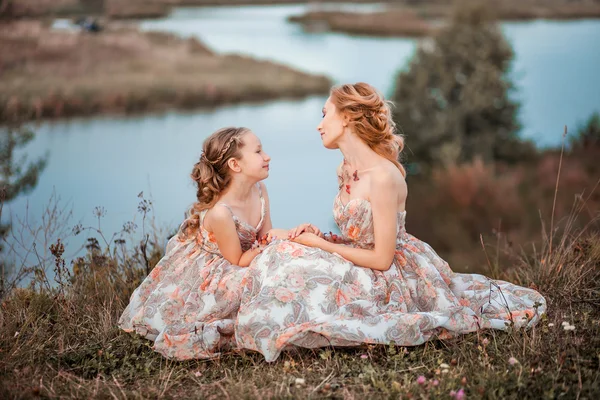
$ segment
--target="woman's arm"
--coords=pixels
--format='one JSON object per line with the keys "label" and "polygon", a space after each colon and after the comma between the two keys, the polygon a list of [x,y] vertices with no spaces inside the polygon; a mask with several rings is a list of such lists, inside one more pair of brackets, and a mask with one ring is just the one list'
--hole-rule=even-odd
{"label": "woman's arm", "polygon": [[330,242],[313,235],[304,233],[294,240],[300,243],[314,247],[318,247],[326,251],[338,254],[356,265],[371,269],[384,271],[389,269],[393,261],[396,247],[397,227],[397,217],[398,199],[406,195],[406,188],[404,183],[400,181],[395,174],[389,171],[380,171],[372,176],[369,191],[371,195],[369,200],[371,204],[374,228],[374,249],[361,249]]}
{"label": "woman's arm", "polygon": [[234,265],[247,267],[256,256],[260,253],[262,249],[257,247],[243,253],[234,221],[230,211],[224,207],[220,206],[215,206],[207,213],[204,220],[205,226],[215,237],[219,250],[225,259]]}

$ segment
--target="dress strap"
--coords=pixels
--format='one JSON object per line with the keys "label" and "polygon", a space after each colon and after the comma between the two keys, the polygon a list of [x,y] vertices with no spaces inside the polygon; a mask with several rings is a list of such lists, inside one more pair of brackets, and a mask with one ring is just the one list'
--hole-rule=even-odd
{"label": "dress strap", "polygon": [[263,195],[262,191],[262,187],[259,181],[257,184],[258,186],[259,196],[261,204],[261,215],[260,220],[256,228],[257,232],[258,231],[262,228],[266,214],[266,202]]}
{"label": "dress strap", "polygon": [[199,222],[199,226],[204,229],[206,229],[204,226],[204,220],[206,215],[209,210],[210,209],[205,209],[200,212]]}
{"label": "dress strap", "polygon": [[230,206],[225,203],[221,202],[217,203],[216,204],[216,205],[220,205],[223,206],[228,209],[232,216],[233,217],[235,218],[236,217],[233,211]]}

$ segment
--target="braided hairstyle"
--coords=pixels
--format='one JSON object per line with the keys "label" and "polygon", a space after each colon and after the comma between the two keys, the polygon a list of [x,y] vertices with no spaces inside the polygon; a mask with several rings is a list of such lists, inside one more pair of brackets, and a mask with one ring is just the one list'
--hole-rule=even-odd
{"label": "braided hairstyle", "polygon": [[349,118],[349,126],[373,151],[394,163],[405,177],[406,171],[399,161],[399,157],[404,145],[403,137],[395,133],[395,124],[391,116],[390,102],[385,100],[381,94],[373,87],[366,83],[359,82],[355,84],[346,84],[332,88],[330,98],[332,102],[341,113]]}
{"label": "braided hairstyle", "polygon": [[241,158],[240,150],[244,145],[242,137],[251,130],[244,127],[227,127],[218,130],[212,134],[204,141],[202,153],[198,162],[194,164],[191,176],[197,185],[197,201],[192,205],[183,231],[185,236],[189,237],[196,234],[200,225],[200,212],[213,207],[219,199],[219,195],[226,189],[231,181],[230,171],[227,161],[232,158]]}

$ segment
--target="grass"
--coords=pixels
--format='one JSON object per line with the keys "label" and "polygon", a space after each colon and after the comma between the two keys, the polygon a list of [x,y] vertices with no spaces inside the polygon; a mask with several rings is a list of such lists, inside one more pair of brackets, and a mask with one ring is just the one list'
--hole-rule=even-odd
{"label": "grass", "polygon": [[[595,398],[600,392],[599,367],[600,330],[599,295],[600,247],[598,237],[580,238],[567,253],[572,262],[563,265],[559,282],[545,281],[534,282],[549,300],[550,316],[532,330],[505,333],[486,331],[443,342],[435,341],[417,347],[375,346],[305,350],[284,354],[276,363],[266,364],[260,355],[242,352],[227,354],[217,360],[180,362],[168,361],[152,351],[147,341],[118,330],[116,321],[136,280],[128,281],[112,259],[98,254],[87,259],[85,268],[64,292],[22,289],[14,291],[3,301],[0,348],[1,382],[0,394],[4,398],[25,398],[34,396],[80,398],[115,397],[148,397],[303,398],[308,396],[346,398],[448,397],[450,392],[463,389],[470,398]],[[534,268],[556,269],[562,256],[551,259],[543,265],[538,262],[521,265],[514,275],[527,284]],[[569,283],[577,283],[578,291],[563,292]],[[575,326],[573,331],[563,330],[563,320]],[[425,376],[425,385],[417,382],[418,376]],[[580,281],[583,270],[587,275],[586,280]]]}
{"label": "grass", "polygon": [[[0,313],[0,397],[5,398],[57,397],[66,398],[283,398],[475,398],[497,399],[550,398],[597,399],[600,391],[600,235],[568,222],[558,234],[546,233],[544,245],[536,251],[523,251],[511,269],[492,269],[487,274],[538,289],[548,300],[548,314],[532,330],[482,331],[445,341],[433,341],[413,347],[367,345],[351,348],[300,349],[285,353],[275,363],[266,363],[260,354],[240,351],[230,352],[215,360],[171,361],[152,351],[150,342],[117,329],[117,321],[131,293],[161,256],[157,237],[144,234],[143,241],[128,250],[120,241],[105,240],[100,229],[78,227],[77,231],[98,237],[105,245],[94,238],[88,239],[87,254],[68,265],[63,258],[63,248],[60,241],[50,246],[51,258],[34,266],[31,286],[18,289],[4,280]],[[151,204],[142,198],[139,209],[143,216],[143,230],[147,233],[146,220]],[[55,282],[50,282],[46,270],[54,269]],[[104,213],[97,211],[99,221]]]}

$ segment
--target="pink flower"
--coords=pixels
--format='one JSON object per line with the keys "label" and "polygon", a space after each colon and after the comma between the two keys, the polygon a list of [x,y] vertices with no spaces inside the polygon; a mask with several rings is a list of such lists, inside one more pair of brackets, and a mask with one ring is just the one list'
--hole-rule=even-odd
{"label": "pink flower", "polygon": [[426,378],[422,375],[417,378],[417,383],[420,385],[424,385],[426,382]]}
{"label": "pink flower", "polygon": [[280,301],[284,303],[287,303],[294,300],[295,298],[295,294],[291,291],[289,289],[282,287],[280,287],[276,289],[275,294],[275,298]]}
{"label": "pink flower", "polygon": [[461,388],[461,389],[456,392],[455,393],[453,397],[451,392],[451,395],[455,400],[461,400],[465,399],[466,395],[465,394],[464,389]]}
{"label": "pink flower", "polygon": [[368,357],[368,355],[366,354],[362,354],[361,357],[361,359],[367,359]]}
{"label": "pink flower", "polygon": [[514,357],[510,357],[508,361],[508,362],[510,365],[514,365],[520,362],[515,358]]}
{"label": "pink flower", "polygon": [[483,346],[487,346],[489,344],[489,340],[486,338],[484,338],[482,342]]}
{"label": "pink flower", "polygon": [[360,231],[358,227],[354,226],[350,226],[348,229],[348,230],[347,234],[349,238],[354,240],[357,239],[360,233]]}
{"label": "pink flower", "polygon": [[435,379],[432,381],[432,385],[435,387],[437,387],[439,384],[439,380]]}
{"label": "pink flower", "polygon": [[361,292],[361,288],[358,284],[354,283],[347,285],[347,287],[349,292],[354,296],[360,296]]}
{"label": "pink flower", "polygon": [[276,248],[278,252],[285,252],[289,250],[293,250],[294,248],[290,241],[281,241],[277,246]]}
{"label": "pink flower", "polygon": [[304,250],[301,248],[299,248],[295,250],[291,253],[292,258],[293,257],[300,257],[304,254]]}
{"label": "pink flower", "polygon": [[301,275],[296,273],[289,276],[288,277],[288,281],[291,287],[298,288],[304,288],[305,284],[305,281]]}

